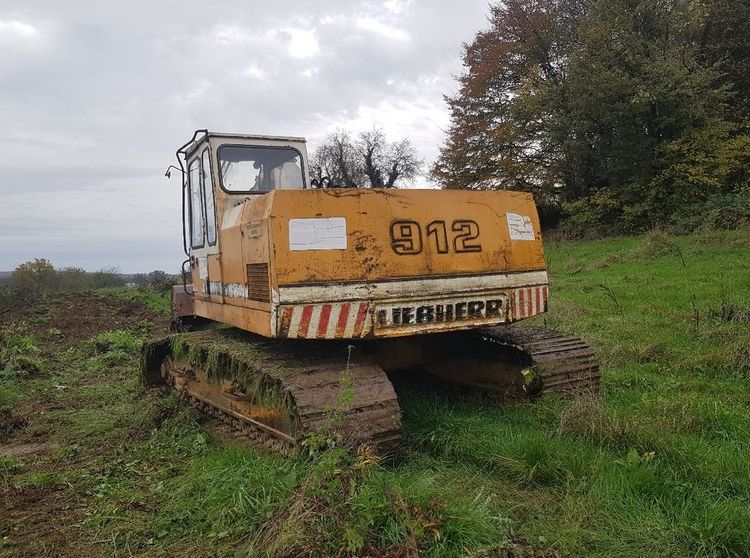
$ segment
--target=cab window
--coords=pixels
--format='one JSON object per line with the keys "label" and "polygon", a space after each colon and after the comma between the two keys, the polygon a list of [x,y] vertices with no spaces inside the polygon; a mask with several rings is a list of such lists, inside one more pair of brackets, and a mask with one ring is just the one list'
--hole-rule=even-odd
{"label": "cab window", "polygon": [[189,209],[191,240],[191,248],[200,248],[204,246],[204,227],[203,212],[204,214],[203,199],[200,183],[200,170],[199,159],[195,158],[189,165],[188,170]]}
{"label": "cab window", "polygon": [[216,244],[217,238],[217,230],[215,206],[214,193],[209,154],[209,149],[204,149],[202,156],[202,172],[205,202],[206,220],[206,236],[208,244],[212,246]]}
{"label": "cab window", "polygon": [[263,193],[278,189],[300,189],[304,187],[301,154],[294,148],[281,148],[246,146],[232,146],[226,145],[220,147],[218,151],[221,184],[224,189],[233,193]]}

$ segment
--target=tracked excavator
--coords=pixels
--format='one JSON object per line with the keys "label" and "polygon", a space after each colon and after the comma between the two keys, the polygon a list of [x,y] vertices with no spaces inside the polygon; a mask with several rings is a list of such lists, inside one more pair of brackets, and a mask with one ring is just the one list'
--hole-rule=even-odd
{"label": "tracked excavator", "polygon": [[188,258],[183,265],[183,283],[172,288],[174,334],[144,344],[141,367],[145,383],[168,386],[201,411],[217,417],[256,441],[288,451],[330,424],[335,409],[337,431],[345,443],[366,444],[382,455],[399,452],[401,412],[392,381],[404,370],[439,379],[439,383],[484,394],[500,401],[552,392],[575,396],[599,390],[599,367],[590,347],[577,337],[539,327],[520,327],[516,323],[548,311],[548,280],[537,211],[531,194],[511,191],[334,188],[330,181],[311,181],[304,138],[217,133],[200,130],[176,152],[183,179],[183,245]]}

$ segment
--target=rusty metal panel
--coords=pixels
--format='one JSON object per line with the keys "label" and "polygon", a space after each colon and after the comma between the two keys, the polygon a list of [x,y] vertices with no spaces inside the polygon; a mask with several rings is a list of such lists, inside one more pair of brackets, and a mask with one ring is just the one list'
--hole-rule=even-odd
{"label": "rusty metal panel", "polygon": [[220,304],[196,299],[195,304],[196,315],[205,317],[211,320],[227,324],[268,337],[276,337],[276,332],[275,327],[270,327],[273,320],[272,306],[266,305],[266,309],[259,309],[237,306],[229,304]]}
{"label": "rusty metal panel", "polygon": [[[198,313],[263,335],[302,338],[352,338],[370,336],[400,336],[431,331],[457,330],[520,320],[546,311],[547,278],[538,219],[532,196],[525,193],[416,190],[384,191],[343,189],[339,190],[279,190],[240,201],[218,191],[220,260],[211,261],[208,277],[211,294],[220,289],[224,305],[198,305]],[[203,291],[205,278],[193,268],[197,294]]]}
{"label": "rusty metal panel", "polygon": [[545,270],[540,227],[533,197],[527,193],[502,191],[414,190],[329,189],[325,190],[280,190],[268,195],[274,199],[270,209],[270,227],[275,285],[299,285],[313,283],[367,281],[475,275]]}
{"label": "rusty metal panel", "polygon": [[190,317],[195,315],[193,291],[192,285],[188,285],[186,288],[181,285],[176,285],[172,287],[171,299],[172,311],[172,318],[181,317]]}

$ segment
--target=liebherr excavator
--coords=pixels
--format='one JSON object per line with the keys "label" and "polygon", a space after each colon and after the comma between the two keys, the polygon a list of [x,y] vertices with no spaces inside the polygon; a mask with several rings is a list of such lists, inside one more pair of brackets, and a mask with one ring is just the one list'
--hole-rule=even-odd
{"label": "liebherr excavator", "polygon": [[176,152],[183,178],[183,242],[190,266],[189,280],[173,288],[173,322],[178,326],[206,320],[232,326],[179,333],[144,345],[141,370],[147,384],[168,384],[197,408],[221,419],[256,440],[289,450],[331,422],[331,409],[338,409],[337,429],[346,443],[365,443],[381,454],[396,453],[399,448],[401,413],[390,377],[404,370],[418,370],[451,384],[503,400],[550,391],[573,395],[598,391],[600,370],[591,349],[579,338],[538,327],[523,328],[512,324],[547,311],[548,283],[537,211],[531,194],[508,191],[337,188],[311,180],[304,138],[217,133],[200,130]]}

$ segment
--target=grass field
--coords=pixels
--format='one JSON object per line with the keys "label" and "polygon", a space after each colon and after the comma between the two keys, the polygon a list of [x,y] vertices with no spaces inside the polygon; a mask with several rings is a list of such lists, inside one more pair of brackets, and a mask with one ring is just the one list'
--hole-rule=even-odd
{"label": "grass field", "polygon": [[482,400],[448,398],[410,389],[399,391],[408,457],[396,467],[380,466],[367,455],[334,450],[289,460],[237,442],[219,427],[206,423],[176,400],[142,388],[137,377],[139,340],[164,328],[164,300],[114,292],[87,295],[104,314],[130,312],[116,327],[104,316],[66,320],[78,299],[38,303],[28,310],[1,314],[0,396],[0,556],[460,556],[583,556],[738,557],[750,555],[750,235],[745,231],[671,238],[664,234],[586,242],[546,243],[551,279],[551,312],[538,322],[583,336],[597,348],[604,369],[601,399],[573,402],[547,397],[535,402],[500,406]]}

